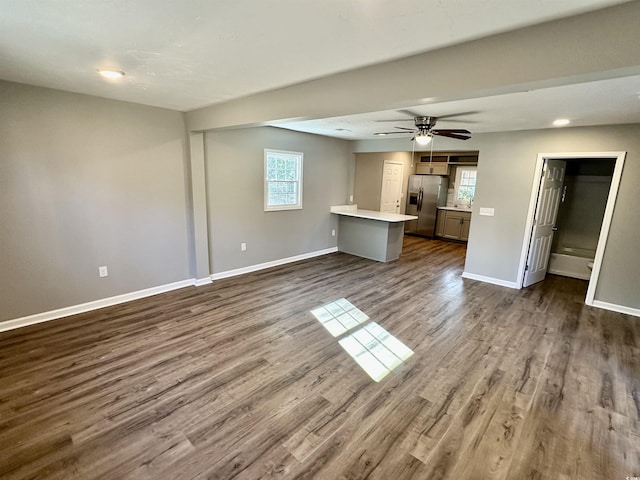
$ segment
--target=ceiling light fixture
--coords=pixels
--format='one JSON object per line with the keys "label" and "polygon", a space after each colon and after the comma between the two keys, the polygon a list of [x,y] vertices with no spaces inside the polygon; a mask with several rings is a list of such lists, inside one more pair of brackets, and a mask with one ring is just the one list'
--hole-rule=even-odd
{"label": "ceiling light fixture", "polygon": [[375,136],[385,136],[388,134],[386,133],[374,133]]}
{"label": "ceiling light fixture", "polygon": [[106,78],[113,79],[117,79],[121,78],[125,76],[125,72],[119,70],[101,69],[97,71],[100,75]]}
{"label": "ceiling light fixture", "polygon": [[565,118],[560,118],[562,119],[555,119],[557,120],[553,121],[553,125],[559,127],[568,125],[570,122],[570,120]]}
{"label": "ceiling light fixture", "polygon": [[431,140],[431,137],[428,133],[424,132],[420,132],[415,136],[415,140],[418,145],[424,146],[429,144]]}

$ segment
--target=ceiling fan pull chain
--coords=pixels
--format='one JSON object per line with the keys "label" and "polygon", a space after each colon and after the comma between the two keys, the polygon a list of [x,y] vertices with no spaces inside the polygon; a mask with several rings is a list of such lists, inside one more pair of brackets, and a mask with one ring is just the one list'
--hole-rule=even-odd
{"label": "ceiling fan pull chain", "polygon": [[431,144],[430,147],[430,159],[429,161],[430,165],[430,169],[431,167],[433,152],[433,146],[435,139],[432,138]]}
{"label": "ceiling fan pull chain", "polygon": [[411,165],[412,169],[414,167],[415,159],[415,136],[412,142],[412,150]]}

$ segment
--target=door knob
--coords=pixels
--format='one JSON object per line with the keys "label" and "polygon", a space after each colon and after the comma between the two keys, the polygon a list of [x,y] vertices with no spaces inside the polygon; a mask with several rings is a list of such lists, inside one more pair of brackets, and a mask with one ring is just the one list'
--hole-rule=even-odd
{"label": "door knob", "polygon": [[553,228],[552,226],[552,231],[558,231],[558,227],[554,226]]}

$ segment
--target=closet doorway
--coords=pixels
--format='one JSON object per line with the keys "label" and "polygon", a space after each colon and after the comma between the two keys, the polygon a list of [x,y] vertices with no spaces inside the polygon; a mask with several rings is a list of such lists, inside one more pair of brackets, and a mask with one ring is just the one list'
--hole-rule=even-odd
{"label": "closet doorway", "polygon": [[545,279],[546,272],[589,280],[586,303],[592,305],[621,175],[625,152],[596,152],[592,153],[573,153],[539,154],[536,166],[536,181],[533,185],[519,274],[519,287],[525,287]]}

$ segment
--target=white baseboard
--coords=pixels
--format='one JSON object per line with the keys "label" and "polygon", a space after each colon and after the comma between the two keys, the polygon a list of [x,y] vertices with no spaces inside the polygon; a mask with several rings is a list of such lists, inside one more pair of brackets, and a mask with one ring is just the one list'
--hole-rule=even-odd
{"label": "white baseboard", "polygon": [[592,306],[595,307],[617,312],[638,317],[640,317],[640,309],[633,308],[601,301],[597,300],[593,300]]}
{"label": "white baseboard", "polygon": [[308,253],[238,269],[219,273],[200,279],[189,279],[155,287],[106,298],[58,309],[0,322],[0,332],[57,319],[130,301],[190,286],[199,286],[211,284],[213,280],[225,278],[298,261],[331,253],[337,252],[337,246],[326,249]]}
{"label": "white baseboard", "polygon": [[197,286],[201,286],[209,284],[213,283],[212,282],[212,280],[210,276],[199,279],[194,279],[193,284],[193,285]]}
{"label": "white baseboard", "polygon": [[168,284],[110,297],[50,311],[40,313],[6,321],[0,322],[0,332],[48,321],[118,304],[190,286],[197,284],[195,279],[189,279]]}
{"label": "white baseboard", "polygon": [[514,289],[521,289],[517,282],[512,282],[499,279],[470,273],[466,272],[463,272],[462,277],[465,278],[479,281],[492,284],[506,287]]}
{"label": "white baseboard", "polygon": [[243,274],[265,269],[290,263],[315,257],[337,252],[338,250],[336,246],[326,249],[307,253],[299,255],[263,263],[226,271],[212,274],[210,279],[217,280],[227,278]]}

